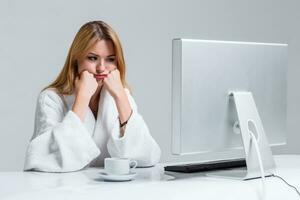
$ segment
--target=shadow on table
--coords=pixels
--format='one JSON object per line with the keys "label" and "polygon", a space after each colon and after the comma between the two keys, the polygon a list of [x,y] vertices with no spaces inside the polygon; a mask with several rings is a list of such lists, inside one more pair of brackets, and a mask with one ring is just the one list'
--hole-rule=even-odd
{"label": "shadow on table", "polygon": [[188,173],[173,172],[169,171],[165,171],[165,175],[168,176],[170,176],[165,180],[168,181],[173,181],[183,179],[187,179],[203,177],[207,177],[206,174],[206,172],[202,172]]}

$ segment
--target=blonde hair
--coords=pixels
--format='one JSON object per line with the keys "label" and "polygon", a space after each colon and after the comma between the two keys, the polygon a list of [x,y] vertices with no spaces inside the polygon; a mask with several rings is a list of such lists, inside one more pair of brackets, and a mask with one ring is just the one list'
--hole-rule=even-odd
{"label": "blonde hair", "polygon": [[59,75],[51,84],[44,88],[44,90],[49,88],[54,89],[61,94],[72,94],[74,91],[75,84],[74,86],[76,76],[78,76],[78,67],[77,60],[83,58],[83,56],[87,54],[87,52],[93,44],[100,40],[107,40],[112,42],[114,49],[116,58],[116,62],[120,75],[121,81],[124,87],[128,87],[125,78],[125,62],[122,47],[119,39],[116,33],[109,25],[102,21],[92,21],[85,24],[80,28],[75,37],[70,48],[64,65]]}

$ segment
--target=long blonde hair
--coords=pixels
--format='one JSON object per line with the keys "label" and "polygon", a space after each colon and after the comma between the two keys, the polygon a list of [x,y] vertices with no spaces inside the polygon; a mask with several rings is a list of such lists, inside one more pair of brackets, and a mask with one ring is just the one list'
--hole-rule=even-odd
{"label": "long blonde hair", "polygon": [[78,67],[77,60],[82,58],[87,52],[91,46],[100,40],[108,40],[112,42],[114,49],[116,58],[116,62],[120,75],[121,81],[124,87],[128,87],[125,78],[125,74],[126,70],[124,57],[122,47],[119,39],[116,33],[109,25],[102,21],[92,21],[85,24],[80,28],[75,37],[70,48],[64,65],[59,75],[51,84],[44,88],[44,90],[50,88],[54,89],[61,94],[66,94],[68,95],[73,93],[75,85],[74,86],[76,76],[78,76]]}

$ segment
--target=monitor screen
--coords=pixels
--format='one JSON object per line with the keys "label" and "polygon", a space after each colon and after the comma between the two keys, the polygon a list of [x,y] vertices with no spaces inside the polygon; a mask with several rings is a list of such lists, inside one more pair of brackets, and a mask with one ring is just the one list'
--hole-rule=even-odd
{"label": "monitor screen", "polygon": [[237,116],[234,103],[228,96],[230,91],[248,91],[252,93],[255,102],[267,137],[271,146],[282,145],[286,145],[286,126],[287,82],[286,78],[287,74],[287,50],[288,46],[285,44],[242,42],[186,39],[173,39],[172,100],[172,153],[176,155],[199,154],[240,151],[243,147],[241,135],[234,130],[234,124],[237,120]]}

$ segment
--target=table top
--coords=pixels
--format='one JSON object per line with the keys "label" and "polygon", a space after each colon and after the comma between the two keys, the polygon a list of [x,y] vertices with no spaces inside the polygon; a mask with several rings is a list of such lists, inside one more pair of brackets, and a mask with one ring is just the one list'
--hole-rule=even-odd
{"label": "table top", "polygon": [[[207,177],[205,173],[179,174],[181,173],[164,173],[164,164],[159,164],[154,167],[148,168],[138,168],[134,170],[137,174],[134,180],[126,182],[108,182],[99,177],[99,173],[104,171],[103,168],[90,168],[77,172],[63,173],[21,172],[0,172],[0,199],[8,200],[17,199],[44,199],[70,199],[74,200],[79,199],[94,199],[98,198],[107,199],[180,199],[192,198],[233,200],[234,199],[273,199],[300,199],[296,192],[293,188],[289,187],[281,180],[275,177],[267,177],[266,182],[265,192],[263,196],[262,190],[261,179],[257,179],[245,181],[220,178]],[[274,156],[277,167],[275,174],[280,176],[293,185],[300,189],[300,155],[278,155]]]}

